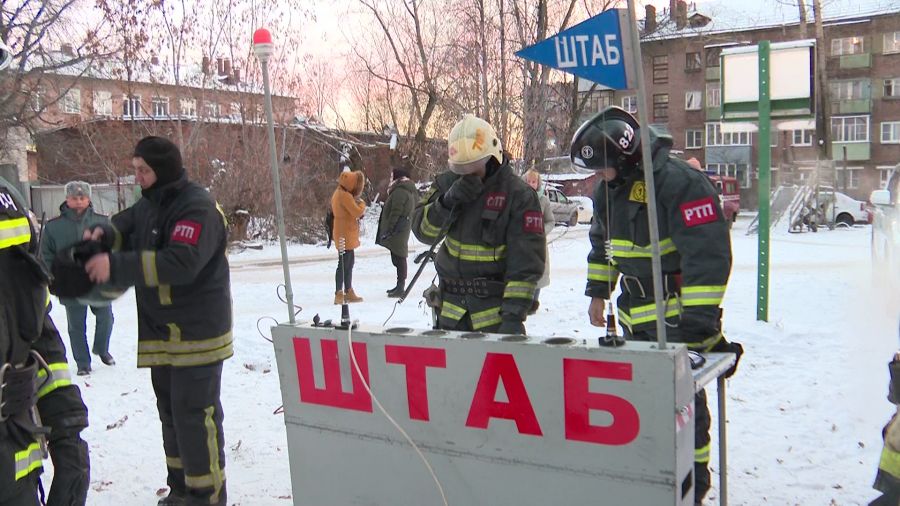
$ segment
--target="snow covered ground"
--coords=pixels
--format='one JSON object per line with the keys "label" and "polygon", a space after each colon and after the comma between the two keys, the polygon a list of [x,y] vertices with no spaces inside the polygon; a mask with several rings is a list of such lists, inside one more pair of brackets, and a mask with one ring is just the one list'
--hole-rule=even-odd
{"label": "snow covered ground", "polygon": [[[893,409],[885,399],[888,377],[886,363],[897,346],[898,286],[890,294],[872,289],[868,227],[792,235],[780,229],[772,232],[770,322],[756,322],[756,236],[745,236],[746,221],[739,221],[732,234],[735,262],[725,302],[725,328],[727,336],[744,344],[746,352],[738,374],[729,381],[728,404],[730,501],[731,505],[864,505],[876,495],[871,487],[880,451],[880,431]],[[243,506],[291,504],[291,491],[283,417],[272,413],[282,404],[272,348],[257,329],[267,335],[273,320],[287,321],[287,308],[277,300],[276,286],[282,279],[278,244],[231,256],[235,323],[235,357],[225,363],[223,386],[229,503]],[[132,290],[115,303],[116,321],[111,348],[118,365],[108,368],[95,359],[93,375],[75,378],[90,410],[91,426],[84,435],[91,447],[92,477],[91,505],[155,504],[155,497],[165,486],[165,468],[157,413],[148,370],[136,370],[136,317]],[[573,229],[557,228],[551,238],[551,285],[542,292],[540,312],[526,322],[530,334],[546,336],[588,333],[584,284],[588,243],[585,225]],[[291,269],[296,303],[304,308],[299,318],[339,318],[339,309],[332,305],[335,253],[322,247],[290,247]],[[353,317],[378,326],[389,317],[395,302],[384,294],[394,283],[394,272],[387,251],[372,245],[372,226],[355,262],[354,285],[366,302],[352,306]],[[391,326],[428,327],[429,315],[413,296],[392,317]],[[52,316],[61,330],[66,327],[63,307],[55,305]],[[431,268],[420,281],[415,294],[425,288],[434,273]],[[706,503],[713,504],[717,496],[714,488]],[[718,470],[714,438],[713,470]]]}

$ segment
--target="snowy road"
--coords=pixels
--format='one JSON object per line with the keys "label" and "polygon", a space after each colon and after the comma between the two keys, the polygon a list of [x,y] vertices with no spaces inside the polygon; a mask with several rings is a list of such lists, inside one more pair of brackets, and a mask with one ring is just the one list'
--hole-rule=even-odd
{"label": "snowy road", "polygon": [[[741,221],[733,232],[735,263],[725,302],[725,331],[730,338],[742,342],[748,351],[738,373],[729,383],[730,505],[863,505],[875,496],[870,487],[880,453],[880,430],[892,410],[886,399],[887,361],[897,345],[897,307],[888,307],[888,297],[871,289],[868,227],[795,235],[773,230],[770,323],[756,322],[756,236],[745,236]],[[229,503],[244,506],[291,504],[291,492],[283,418],[274,412],[281,402],[272,349],[256,330],[259,318],[287,319],[287,310],[276,298],[276,285],[282,281],[278,245],[231,256],[237,354],[226,363],[223,384]],[[76,378],[90,410],[91,426],[85,435],[91,447],[92,467],[91,505],[154,504],[157,491],[165,486],[165,472],[158,419],[148,371],[135,369],[136,352],[134,299],[131,291],[115,304],[116,320],[111,349],[119,364],[111,368],[95,362],[92,376]],[[589,336],[597,334],[586,320],[587,299],[582,295],[588,247],[585,226],[574,228],[551,244],[551,286],[542,292],[542,310],[526,323],[531,334]],[[301,319],[339,317],[338,307],[332,306],[334,251],[312,246],[291,246],[292,274],[296,303],[303,307]],[[351,306],[353,317],[370,324],[382,324],[395,305],[383,292],[393,285],[393,270],[387,253],[366,239],[361,249],[354,274],[354,286],[367,301]],[[390,325],[428,327],[429,316],[414,296],[398,308]],[[66,341],[64,310],[57,304],[52,314]],[[429,267],[413,294],[421,293],[434,274]],[[258,326],[268,328],[273,321],[263,319]]]}

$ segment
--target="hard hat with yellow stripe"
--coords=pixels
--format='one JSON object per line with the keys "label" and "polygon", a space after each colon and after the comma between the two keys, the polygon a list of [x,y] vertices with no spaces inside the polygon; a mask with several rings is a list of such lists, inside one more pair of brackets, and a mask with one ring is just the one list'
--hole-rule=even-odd
{"label": "hard hat with yellow stripe", "polygon": [[493,127],[482,119],[467,113],[451,130],[448,137],[448,162],[451,170],[458,174],[470,174],[487,163],[487,159],[492,156],[500,163],[502,162],[502,145]]}

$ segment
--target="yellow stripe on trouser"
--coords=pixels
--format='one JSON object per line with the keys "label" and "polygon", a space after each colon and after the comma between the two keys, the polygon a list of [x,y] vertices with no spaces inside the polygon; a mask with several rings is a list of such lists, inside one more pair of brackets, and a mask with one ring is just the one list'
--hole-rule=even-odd
{"label": "yellow stripe on trouser", "polygon": [[158,274],[156,264],[156,251],[143,251],[141,254],[142,266],[142,270],[144,277],[145,285],[149,287],[155,287],[159,285]]}
{"label": "yellow stripe on trouser", "polygon": [[681,288],[681,298],[683,306],[703,306],[705,305],[718,306],[722,303],[726,287],[725,285],[704,285],[702,286],[685,286]]}
{"label": "yellow stripe on trouser", "polygon": [[223,483],[225,479],[224,472],[220,467],[219,458],[217,428],[215,421],[213,417],[215,413],[215,406],[210,406],[204,409],[205,415],[204,423],[207,437],[206,439],[210,474],[197,476],[185,475],[185,483],[187,487],[196,489],[201,488],[213,488],[214,492],[210,498],[210,503],[218,503]]}
{"label": "yellow stripe on trouser", "polygon": [[700,448],[695,449],[694,460],[697,463],[709,463],[710,459],[711,444],[710,443]]}
{"label": "yellow stripe on trouser", "polygon": [[499,306],[471,314],[472,329],[477,330],[499,324],[502,322],[500,314],[500,307]]}
{"label": "yellow stripe on trouser", "polygon": [[505,286],[505,290],[503,296],[505,298],[521,298],[530,300],[533,299],[536,288],[536,283],[519,281],[508,281]]}
{"label": "yellow stripe on trouser", "polygon": [[[610,242],[612,256],[618,258],[648,258],[652,257],[652,247],[648,245],[643,247],[637,245],[631,241],[619,239],[612,239]],[[671,238],[666,238],[659,241],[660,255],[664,255],[677,252],[677,248]]]}
{"label": "yellow stripe on trouser", "polygon": [[36,379],[37,385],[39,389],[37,394],[39,399],[45,396],[58,388],[71,385],[71,373],[67,363],[63,362],[61,363],[53,363],[47,364],[51,374],[48,380],[47,375],[47,370],[41,369],[37,372]]}
{"label": "yellow stripe on trouser", "polygon": [[[656,303],[639,306],[628,309],[626,321],[631,326],[652,322],[656,320]],[[677,297],[670,297],[666,304],[665,318],[678,316],[681,312],[681,307]],[[623,312],[620,309],[620,314]]]}
{"label": "yellow stripe on trouser", "polygon": [[618,273],[614,267],[606,264],[588,263],[588,273],[587,278],[590,280],[606,282],[610,282],[615,281]]}
{"label": "yellow stripe on trouser", "polygon": [[714,347],[723,339],[723,335],[720,332],[703,340],[699,342],[687,343],[688,348],[695,351],[708,352]]}
{"label": "yellow stripe on trouser", "polygon": [[506,254],[506,246],[488,247],[475,244],[463,243],[448,236],[444,245],[451,256],[467,261],[480,262],[491,262],[505,258]]}
{"label": "yellow stripe on trouser", "polygon": [[175,469],[183,469],[183,465],[182,460],[178,457],[170,457],[166,456],[166,463],[167,467]]}
{"label": "yellow stripe on trouser", "polygon": [[431,205],[430,205],[425,207],[425,208],[421,222],[420,230],[425,236],[435,238],[440,234],[440,228],[435,226],[430,223],[428,216],[430,208],[431,210]]}
{"label": "yellow stripe on trouser", "polygon": [[42,458],[40,445],[36,442],[30,444],[26,449],[16,452],[14,456],[15,472],[15,481],[23,478],[33,471],[42,467]]}
{"label": "yellow stripe on trouser", "polygon": [[893,451],[885,444],[880,457],[879,469],[889,474],[898,479],[900,479],[900,452]]}
{"label": "yellow stripe on trouser", "polygon": [[0,249],[28,243],[31,237],[30,227],[27,218],[17,218],[0,221]]}
{"label": "yellow stripe on trouser", "polygon": [[446,301],[442,302],[440,317],[446,318],[457,321],[461,320],[466,314],[467,310],[459,306],[453,304]]}
{"label": "yellow stripe on trouser", "polygon": [[233,355],[233,336],[231,331],[217,337],[198,340],[183,340],[180,329],[174,324],[168,324],[170,331],[170,340],[138,341],[138,367],[144,367],[162,365],[182,366],[205,365],[223,360]]}

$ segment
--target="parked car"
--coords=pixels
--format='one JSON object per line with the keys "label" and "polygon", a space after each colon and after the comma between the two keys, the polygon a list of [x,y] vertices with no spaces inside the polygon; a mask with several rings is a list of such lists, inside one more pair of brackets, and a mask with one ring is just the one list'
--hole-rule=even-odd
{"label": "parked car", "polygon": [[592,198],[584,196],[569,196],[568,198],[578,204],[578,209],[577,222],[587,224],[592,223],[593,219],[593,202]]}
{"label": "parked car", "polygon": [[740,194],[738,182],[735,177],[710,174],[709,177],[719,193],[720,203],[726,218],[731,223],[735,222],[740,210]]}
{"label": "parked car", "polygon": [[579,204],[575,201],[570,199],[558,189],[548,186],[544,191],[551,203],[551,208],[556,222],[565,224],[569,226],[575,226],[578,222],[578,208]]}
{"label": "parked car", "polygon": [[[825,219],[837,225],[851,226],[855,224],[867,224],[872,222],[872,214],[867,205],[864,201],[857,200],[841,192],[834,192],[835,202],[834,211],[831,207],[830,202],[826,202],[822,209]],[[831,195],[832,189],[831,187],[819,186],[820,195],[827,197]]]}
{"label": "parked car", "polygon": [[871,241],[873,267],[878,279],[884,280],[889,279],[896,285],[900,285],[900,170],[895,169],[889,178],[886,189],[876,190],[871,193],[870,202],[874,205]]}

